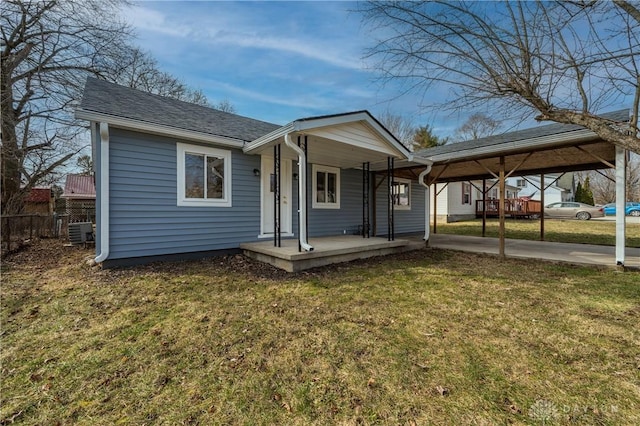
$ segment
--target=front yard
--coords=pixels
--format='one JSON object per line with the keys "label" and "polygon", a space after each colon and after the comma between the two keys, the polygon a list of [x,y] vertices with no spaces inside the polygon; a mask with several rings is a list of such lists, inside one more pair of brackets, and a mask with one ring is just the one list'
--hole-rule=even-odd
{"label": "front yard", "polygon": [[237,257],[102,271],[81,264],[89,251],[62,247],[55,241],[44,241],[3,261],[2,300],[0,424],[16,423],[31,424],[356,424],[581,424],[640,425],[640,275],[511,259],[503,261],[487,256],[426,250],[289,275]]}

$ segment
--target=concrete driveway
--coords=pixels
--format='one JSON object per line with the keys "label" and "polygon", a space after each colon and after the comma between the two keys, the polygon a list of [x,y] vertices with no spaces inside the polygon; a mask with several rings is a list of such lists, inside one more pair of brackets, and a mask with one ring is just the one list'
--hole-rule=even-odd
{"label": "concrete driveway", "polygon": [[[505,239],[505,255],[508,257],[534,259],[540,259],[549,261],[588,265],[616,267],[615,247],[611,246],[533,241]],[[498,238],[464,236],[449,234],[431,234],[429,242],[430,247],[452,250],[492,254],[499,255],[499,242]],[[640,269],[640,248],[626,248],[625,268]]]}

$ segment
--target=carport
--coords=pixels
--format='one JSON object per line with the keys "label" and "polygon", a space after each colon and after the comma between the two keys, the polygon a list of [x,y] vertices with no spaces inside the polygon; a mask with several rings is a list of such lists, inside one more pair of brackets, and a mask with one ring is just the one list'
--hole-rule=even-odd
{"label": "carport", "polygon": [[[499,186],[499,255],[505,257],[505,181],[507,177],[540,175],[541,186],[545,181],[544,176],[553,173],[561,173],[609,168],[615,168],[616,184],[616,265],[623,267],[625,260],[625,223],[624,208],[626,201],[626,164],[628,160],[628,151],[603,140],[593,132],[577,125],[553,124],[534,128],[422,150],[417,155],[434,163],[425,179],[425,184],[435,188],[434,184],[464,181],[483,181],[482,189],[475,187],[487,197],[486,181],[494,178]],[[629,109],[604,114],[606,118],[623,125],[629,121]],[[423,169],[415,167],[407,167],[396,171],[396,176],[415,176]],[[540,222],[541,240],[544,240],[544,211],[543,209]],[[426,204],[427,216],[430,211],[429,203]],[[434,189],[433,198],[435,203],[437,193]],[[438,224],[434,222],[434,233]],[[544,210],[544,197],[541,204]]]}

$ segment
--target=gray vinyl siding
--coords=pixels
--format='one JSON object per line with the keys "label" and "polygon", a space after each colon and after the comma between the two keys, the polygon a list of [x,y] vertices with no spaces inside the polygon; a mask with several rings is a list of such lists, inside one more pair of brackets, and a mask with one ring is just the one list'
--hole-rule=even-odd
{"label": "gray vinyl siding", "polygon": [[[342,169],[340,179],[340,209],[326,209],[312,208],[312,199],[313,193],[309,190],[309,238],[315,237],[340,235],[345,232],[352,233],[362,224],[362,171],[353,169]],[[311,187],[311,178],[309,181],[309,187]]]}
{"label": "gray vinyl siding", "polygon": [[260,168],[260,156],[246,156],[241,150],[219,147],[232,151],[232,207],[209,207],[177,206],[177,184],[176,169],[177,165],[176,142],[191,142],[117,129],[110,129],[110,259],[115,259],[238,248],[240,243],[257,240],[260,224],[260,178],[253,175],[253,168]]}
{"label": "gray vinyl siding", "polygon": [[[414,233],[420,233],[425,231],[425,188],[419,185],[418,181],[412,180],[411,185],[410,204],[412,209],[408,210],[394,210],[395,235]],[[376,235],[381,236],[388,234],[387,218],[388,216],[387,202],[388,198],[387,179],[385,177],[376,192],[376,224],[377,226]],[[375,184],[380,182],[379,176]]]}

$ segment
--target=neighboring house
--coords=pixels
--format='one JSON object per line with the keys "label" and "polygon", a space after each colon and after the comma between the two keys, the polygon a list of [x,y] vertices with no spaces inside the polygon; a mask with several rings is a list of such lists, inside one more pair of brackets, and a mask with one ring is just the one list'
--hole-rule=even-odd
{"label": "neighboring house", "polygon": [[49,214],[53,213],[53,200],[51,188],[32,188],[28,195],[24,198],[24,212],[32,214]]}
{"label": "neighboring house", "polygon": [[[545,176],[545,185],[544,201],[546,205],[557,202],[569,201],[573,201],[574,194],[573,187],[573,173],[567,173],[559,179],[557,175],[553,175]],[[527,176],[525,177],[511,177],[506,180],[508,184],[517,186],[519,189],[518,196],[540,201],[541,199],[541,181],[540,176]]]}
{"label": "neighboring house", "polygon": [[[438,184],[431,189],[431,194],[439,192],[435,207],[437,211],[436,221],[449,223],[477,218],[477,201],[482,199],[482,192],[478,189],[482,187],[482,181],[472,181],[470,182],[450,182],[445,189],[445,184]],[[545,176],[545,206],[554,202],[573,201],[574,193],[574,173],[567,173],[559,178],[555,175]],[[523,198],[540,201],[540,176],[519,176],[506,178],[505,199]],[[487,194],[487,200],[495,200],[499,198],[499,190],[496,180],[487,180],[487,188],[491,188]],[[434,206],[431,202],[431,214],[434,218]]]}
{"label": "neighboring house", "polygon": [[66,206],[66,213],[69,218],[69,222],[95,222],[96,191],[95,190],[94,177],[89,175],[69,174],[66,179],[63,194],[60,196],[65,200]]}
{"label": "neighboring house", "polygon": [[[482,199],[482,181],[473,181],[469,182],[452,182],[447,184],[445,188],[445,183],[433,185],[431,189],[431,194],[438,193],[435,205],[435,212],[433,201],[431,204],[431,218],[436,217],[437,222],[443,222],[448,223],[473,219],[477,217],[477,207],[481,209],[481,205],[476,202]],[[487,190],[487,200],[497,200],[499,197],[499,189],[496,180],[486,180]],[[518,198],[518,188],[512,184],[507,180],[507,184],[505,188],[506,199]]]}
{"label": "neighboring house", "polygon": [[[76,117],[90,122],[97,194],[97,262],[112,266],[183,257],[195,257],[237,251],[242,243],[278,238],[298,238],[303,250],[313,250],[308,238],[363,232],[378,236],[421,232],[425,231],[425,190],[413,174],[395,178],[389,186],[387,177],[394,169],[414,165],[424,166],[430,163],[413,155],[380,123],[366,111],[300,119],[282,126],[142,92],[89,77]],[[388,208],[390,198],[394,200],[394,209]]]}

